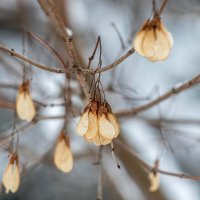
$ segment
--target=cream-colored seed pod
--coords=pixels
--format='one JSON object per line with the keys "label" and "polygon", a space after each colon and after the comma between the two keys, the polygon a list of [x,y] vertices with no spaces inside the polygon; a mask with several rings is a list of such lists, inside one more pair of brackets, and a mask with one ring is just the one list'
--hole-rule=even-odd
{"label": "cream-colored seed pod", "polygon": [[17,154],[13,154],[10,158],[8,165],[7,165],[3,174],[2,182],[6,190],[6,193],[9,193],[10,190],[13,194],[14,193],[18,190],[20,183],[20,173],[18,163],[18,156]]}
{"label": "cream-colored seed pod", "polygon": [[69,139],[67,138],[66,137],[63,132],[62,132],[59,137],[56,144],[54,152],[54,163],[57,168],[62,171],[66,173],[70,172],[72,170],[73,166],[73,157],[69,144]]}
{"label": "cream-colored seed pod", "polygon": [[24,82],[19,88],[18,94],[16,100],[16,109],[18,117],[22,120],[25,120],[29,122],[32,121],[35,116],[36,113],[34,104],[31,96],[29,90],[29,82],[27,81],[28,82]]}
{"label": "cream-colored seed pod", "polygon": [[160,19],[161,18],[154,18],[156,19],[148,20],[146,21],[139,32],[136,35],[133,45],[135,49],[140,55],[145,57],[151,61],[165,60],[169,55],[171,47],[173,46],[173,39],[171,33],[169,33]]}
{"label": "cream-colored seed pod", "polygon": [[82,115],[77,125],[76,131],[78,135],[82,136],[87,133],[89,122],[89,109],[87,109]]}
{"label": "cream-colored seed pod", "polygon": [[117,119],[113,113],[108,113],[108,118],[112,125],[113,125],[115,132],[114,138],[118,137],[120,131],[120,127],[118,122]]}
{"label": "cream-colored seed pod", "polygon": [[107,139],[102,136],[99,134],[97,134],[94,139],[93,141],[96,146],[106,145],[112,142],[112,139]]}
{"label": "cream-colored seed pod", "polygon": [[112,124],[107,118],[105,114],[103,114],[98,118],[99,130],[99,134],[102,136],[106,139],[110,140],[114,138],[115,134],[115,130],[113,125]]}
{"label": "cream-colored seed pod", "polygon": [[89,111],[88,128],[85,135],[84,135],[88,140],[92,139],[97,135],[98,131],[98,119],[96,114],[95,114],[91,111],[90,113]]}
{"label": "cream-colored seed pod", "polygon": [[119,134],[120,129],[119,125],[115,116],[112,112],[110,105],[106,102],[101,103],[97,101],[91,101],[89,105],[85,108],[83,113],[78,123],[77,127],[77,131],[78,135],[83,136],[86,142],[93,143],[98,146],[102,145],[106,145],[112,142],[113,138],[116,138]]}
{"label": "cream-colored seed pod", "polygon": [[150,185],[149,190],[150,192],[154,192],[158,190],[159,188],[160,182],[159,178],[159,174],[157,173],[152,172],[148,175],[150,176],[148,177],[150,181]]}

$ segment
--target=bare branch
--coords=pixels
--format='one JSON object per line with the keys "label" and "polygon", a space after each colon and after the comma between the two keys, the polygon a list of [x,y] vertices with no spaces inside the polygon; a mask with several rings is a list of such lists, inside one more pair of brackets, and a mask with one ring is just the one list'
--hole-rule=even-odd
{"label": "bare branch", "polygon": [[55,68],[49,67],[45,65],[40,64],[20,54],[11,49],[8,48],[1,44],[0,45],[0,49],[9,54],[12,56],[13,56],[20,59],[21,60],[22,60],[34,66],[47,71],[57,73],[68,73],[68,69],[59,68]]}
{"label": "bare branch", "polygon": [[[140,156],[136,155],[129,145],[126,144],[118,139],[115,142],[122,148],[128,152],[141,163],[141,165],[147,169],[147,170],[151,171],[155,170],[155,167],[148,164],[147,162],[140,158],[138,157]],[[157,172],[161,174],[175,177],[187,179],[198,181],[200,181],[200,176],[192,176],[185,174],[171,172],[159,169],[157,169]]]}
{"label": "bare branch", "polygon": [[176,95],[200,83],[200,74],[194,77],[190,80],[184,83],[174,87],[170,90],[162,95],[156,99],[151,101],[150,102],[132,109],[121,111],[117,113],[116,114],[121,117],[122,116],[126,116],[135,115],[148,109],[171,97]]}

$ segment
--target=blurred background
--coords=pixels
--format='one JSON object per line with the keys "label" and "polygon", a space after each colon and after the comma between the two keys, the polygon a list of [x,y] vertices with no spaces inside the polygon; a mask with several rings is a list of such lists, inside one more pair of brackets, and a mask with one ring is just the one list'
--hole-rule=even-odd
{"label": "blurred background", "polygon": [[[148,172],[141,164],[124,146],[129,145],[132,151],[152,166],[156,159],[160,158],[160,168],[166,171],[189,174],[193,176],[200,176],[200,144],[200,88],[196,86],[136,116],[123,117],[119,118],[121,128],[120,139],[121,143],[115,143],[116,154],[122,169],[118,169],[112,157],[110,147],[104,147],[103,152],[103,178],[104,200],[112,200],[200,200],[200,184],[195,181],[160,175],[161,183],[159,191],[153,193],[149,192]],[[26,76],[31,82],[31,93],[35,101],[43,103],[37,105],[38,114],[42,116],[59,116],[49,120],[42,120],[20,134],[19,152],[21,176],[21,184],[17,193],[6,195],[2,186],[0,199],[52,200],[50,199],[87,200],[96,199],[99,167],[93,163],[97,161],[98,148],[92,144],[87,143],[75,133],[75,128],[82,110],[86,103],[78,82],[73,76],[71,82],[74,114],[69,124],[69,133],[71,140],[71,146],[75,159],[73,172],[65,174],[57,170],[52,161],[52,151],[56,140],[64,125],[63,117],[65,109],[62,105],[64,101],[63,94],[65,86],[65,74],[56,74],[36,68],[7,55],[0,49],[0,100],[14,104],[18,87],[23,81],[23,65],[27,66]],[[139,106],[159,96],[173,87],[190,79],[200,73],[200,62],[199,57],[200,47],[199,43],[200,35],[200,0],[194,0],[169,0],[162,15],[162,19],[168,30],[172,33],[174,40],[174,45],[167,60],[160,62],[151,62],[135,53],[114,69],[103,73],[101,77],[107,99],[115,112]],[[150,0],[57,0],[55,2],[67,27],[73,31],[73,42],[81,64],[86,66],[95,46],[97,38],[100,34],[102,42],[102,54],[103,66],[110,64],[130,49],[135,35],[145,20],[152,15],[152,4]],[[36,34],[59,52],[62,57],[66,59],[64,43],[55,25],[44,11],[47,1],[15,0],[1,0],[0,9],[0,42],[6,46],[22,54],[23,52],[22,38],[25,31],[30,31]],[[60,65],[48,50],[34,39],[26,40],[25,49],[25,55],[39,63],[55,67]],[[9,140],[4,141],[4,138],[12,132],[14,121],[13,109],[0,108],[0,142],[9,145]],[[8,153],[2,148],[0,154],[0,177],[8,161]],[[17,120],[17,128],[24,127],[27,123]],[[54,103],[62,106],[41,106]],[[98,55],[92,65],[96,66]],[[119,38],[118,31],[123,41],[123,45]],[[157,0],[158,5],[161,5],[162,1]]]}

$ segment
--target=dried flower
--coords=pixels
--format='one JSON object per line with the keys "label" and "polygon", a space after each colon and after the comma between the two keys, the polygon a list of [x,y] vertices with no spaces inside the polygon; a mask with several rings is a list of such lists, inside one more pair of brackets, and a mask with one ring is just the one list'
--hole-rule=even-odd
{"label": "dried flower", "polygon": [[17,155],[16,153],[11,155],[8,165],[7,165],[5,170],[3,174],[3,177],[2,182],[4,186],[6,189],[6,193],[9,193],[10,190],[13,194],[14,193],[18,190],[20,182],[20,174],[18,162],[18,153]]}
{"label": "dried flower", "polygon": [[159,178],[159,174],[157,173],[152,172],[148,175],[150,176],[148,177],[150,181],[150,185],[149,190],[150,192],[154,192],[158,190],[160,183]]}
{"label": "dried flower", "polygon": [[71,151],[69,142],[69,138],[65,136],[64,132],[61,132],[61,133],[57,141],[54,152],[54,163],[58,169],[66,173],[71,171],[73,167],[73,156]]}
{"label": "dried flower", "polygon": [[35,107],[31,96],[29,90],[29,82],[27,81],[23,83],[22,84],[19,88],[17,97],[16,102],[16,108],[17,114],[21,120],[25,120],[29,122],[32,121],[35,116],[36,112],[35,111]]}
{"label": "dried flower", "polygon": [[78,123],[77,128],[77,132],[81,137],[82,135],[87,142],[92,142],[96,145],[98,146],[102,145],[106,145],[112,142],[113,138],[116,138],[118,135],[120,130],[119,125],[115,116],[112,112],[111,108],[109,104],[104,102],[103,105],[99,105],[99,102],[95,101],[91,101],[89,105],[85,108],[83,113]]}
{"label": "dried flower", "polygon": [[173,39],[171,33],[167,31],[167,30],[161,20],[156,14],[152,19],[148,19],[137,34],[134,40],[134,44],[133,45],[136,51],[142,56],[146,57],[148,60],[152,61],[165,60],[169,55],[171,47],[172,49],[173,43]]}

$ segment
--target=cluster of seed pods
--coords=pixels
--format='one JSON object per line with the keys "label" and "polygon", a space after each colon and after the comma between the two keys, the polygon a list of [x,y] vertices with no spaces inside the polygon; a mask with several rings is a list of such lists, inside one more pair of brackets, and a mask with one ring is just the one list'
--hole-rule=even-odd
{"label": "cluster of seed pods", "polygon": [[106,145],[112,142],[112,140],[118,136],[120,131],[119,123],[118,122],[115,116],[112,112],[110,105],[106,102],[101,103],[93,100],[85,108],[83,113],[82,114],[77,126],[77,134],[84,137],[85,141],[89,142],[93,142],[94,144],[98,146],[102,145]]}
{"label": "cluster of seed pods", "polygon": [[133,45],[136,51],[142,56],[146,57],[148,60],[153,61],[165,60],[169,55],[171,49],[173,45],[173,38],[170,32],[169,33],[158,15],[154,15],[153,19],[149,19],[145,21],[139,32],[136,35]]}

